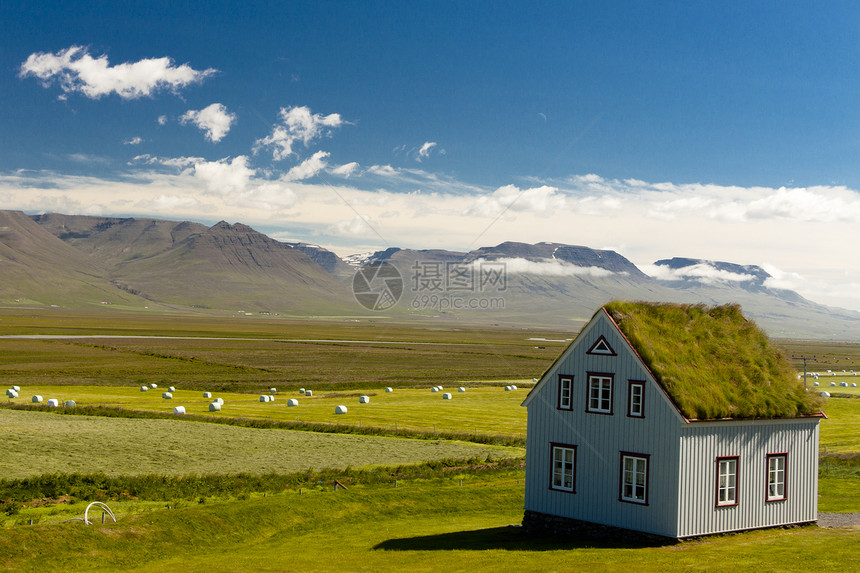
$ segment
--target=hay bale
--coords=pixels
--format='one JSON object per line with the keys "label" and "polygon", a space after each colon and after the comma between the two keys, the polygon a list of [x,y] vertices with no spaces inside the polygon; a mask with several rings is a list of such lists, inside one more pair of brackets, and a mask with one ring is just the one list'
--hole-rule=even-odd
{"label": "hay bale", "polygon": [[819,382],[814,382],[813,385],[815,386],[819,386]]}
{"label": "hay bale", "polygon": [[831,382],[830,385],[831,387],[835,387],[836,385],[836,383],[835,382]]}
{"label": "hay bale", "polygon": [[221,410],[221,403],[220,403],[216,401],[209,404],[208,408],[210,412],[219,411]]}
{"label": "hay bale", "polygon": [[343,405],[338,405],[335,409],[335,414],[337,415],[346,414],[347,412],[347,407]]}
{"label": "hay bale", "polygon": [[203,395],[204,398],[212,398],[212,396],[211,392],[204,392]]}
{"label": "hay bale", "polygon": [[439,392],[439,388],[436,386],[435,386],[431,388],[431,392],[435,392],[433,393]]}
{"label": "hay bale", "polygon": [[64,404],[64,407],[69,408],[74,408],[77,406],[76,405],[75,401],[71,400],[66,400]]}
{"label": "hay bale", "polygon": [[270,401],[270,397],[267,395],[260,395],[259,400],[260,402],[267,403]]}
{"label": "hay bale", "polygon": [[178,415],[182,415],[186,414],[186,410],[184,406],[178,406],[174,407],[173,413]]}
{"label": "hay bale", "polygon": [[16,392],[20,392],[20,387],[16,385],[13,385],[11,389],[15,391]]}
{"label": "hay bale", "polygon": [[830,393],[826,391],[823,391],[819,394],[823,397],[830,397]]}
{"label": "hay bale", "polygon": [[222,398],[218,397],[219,398],[215,398],[213,401],[218,403],[218,404],[222,405],[224,404],[224,400]]}
{"label": "hay bale", "polygon": [[299,391],[300,394],[304,395],[306,391],[305,388],[300,388]]}
{"label": "hay bale", "polygon": [[141,392],[145,392],[149,391],[149,387],[147,386],[141,386],[140,389]]}
{"label": "hay bale", "polygon": [[510,385],[506,385],[504,388],[505,391],[511,391],[512,389]]}
{"label": "hay bale", "polygon": [[450,393],[443,393],[442,398],[446,400],[451,400],[452,398],[452,394]]}
{"label": "hay bale", "polygon": [[851,387],[857,387],[857,383],[853,383],[852,382]]}
{"label": "hay bale", "polygon": [[168,392],[163,392],[162,397],[164,399],[172,399],[173,397],[172,393]]}
{"label": "hay bale", "polygon": [[313,394],[312,390],[305,390],[304,394],[307,396],[312,396]]}
{"label": "hay bale", "polygon": [[47,401],[47,405],[51,407],[59,407],[59,403],[58,399],[48,399]]}
{"label": "hay bale", "polygon": [[34,395],[31,400],[33,404],[34,403],[41,403],[44,401],[43,400],[42,396],[38,395]]}
{"label": "hay bale", "polygon": [[393,392],[393,388],[389,387],[386,387],[385,390],[386,393],[391,393]]}
{"label": "hay bale", "polygon": [[369,403],[369,396],[363,395],[359,397],[359,403],[364,404]]}
{"label": "hay bale", "polygon": [[172,392],[171,393],[175,392],[175,388],[174,386],[170,386],[168,389],[168,392]]}
{"label": "hay bale", "polygon": [[466,388],[462,386],[458,388],[458,392],[466,392]]}
{"label": "hay bale", "polygon": [[276,394],[277,392],[276,388],[272,387],[271,389],[270,387],[270,393],[272,394]]}
{"label": "hay bale", "polygon": [[516,385],[511,385],[511,387],[512,391],[516,391],[518,389]]}
{"label": "hay bale", "polygon": [[9,398],[17,398],[19,393],[12,388],[11,388],[6,390],[6,396]]}
{"label": "hay bale", "polygon": [[298,400],[293,398],[294,399],[289,399],[287,403],[287,406],[290,407],[298,406],[299,403]]}
{"label": "hay bale", "polygon": [[151,389],[157,389],[157,387],[158,387],[156,383],[151,383],[150,386]]}

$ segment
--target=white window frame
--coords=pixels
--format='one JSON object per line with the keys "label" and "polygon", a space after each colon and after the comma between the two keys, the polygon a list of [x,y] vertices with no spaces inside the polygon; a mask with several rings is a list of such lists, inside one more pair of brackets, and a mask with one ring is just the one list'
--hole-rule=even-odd
{"label": "white window frame", "polygon": [[621,452],[620,471],[620,488],[619,497],[620,501],[644,505],[648,504],[649,459],[651,455],[626,452]]}
{"label": "white window frame", "polygon": [[739,501],[738,489],[739,477],[739,456],[717,457],[717,471],[716,506],[731,506],[738,505]]}
{"label": "white window frame", "polygon": [[558,399],[558,410],[573,410],[573,383],[574,377],[570,375],[559,375],[558,390],[559,394]]}
{"label": "white window frame", "polygon": [[766,501],[781,501],[787,499],[787,453],[775,453],[767,455],[767,480]]}
{"label": "white window frame", "polygon": [[611,415],[613,414],[613,396],[614,374],[604,373],[589,372],[587,379],[588,380],[587,389],[586,412]]}
{"label": "white window frame", "polygon": [[576,465],[576,446],[567,444],[551,443],[551,458],[550,489],[560,491],[571,493],[575,493]]}
{"label": "white window frame", "polygon": [[[644,418],[644,405],[645,381],[635,380],[629,380],[628,391],[628,406],[627,417]],[[634,408],[635,404],[639,408]]]}

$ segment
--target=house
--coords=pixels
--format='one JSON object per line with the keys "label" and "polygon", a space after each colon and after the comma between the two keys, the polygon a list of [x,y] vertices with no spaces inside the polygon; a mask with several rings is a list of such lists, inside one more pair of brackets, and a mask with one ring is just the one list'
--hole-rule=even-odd
{"label": "house", "polygon": [[575,531],[600,525],[675,538],[817,521],[817,470],[820,412],[816,396],[807,392],[782,354],[756,325],[744,318],[738,305],[716,306],[615,302],[603,306],[534,386],[523,403],[528,412],[524,527],[531,530],[545,529]]}

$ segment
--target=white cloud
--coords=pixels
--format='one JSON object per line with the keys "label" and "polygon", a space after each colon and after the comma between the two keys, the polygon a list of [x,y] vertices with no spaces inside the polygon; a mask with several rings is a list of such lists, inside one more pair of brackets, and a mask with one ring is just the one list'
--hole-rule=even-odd
{"label": "white cloud", "polygon": [[437,145],[436,142],[430,142],[426,142],[418,149],[416,159],[419,163],[424,159],[429,157],[432,149]]}
{"label": "white cloud", "polygon": [[764,287],[775,289],[792,290],[796,290],[804,285],[805,279],[798,273],[784,271],[769,263],[765,263],[760,266],[771,276],[766,279],[764,283]]}
{"label": "white cloud", "polygon": [[232,124],[236,121],[237,117],[234,113],[230,113],[224,105],[220,103],[214,103],[201,110],[189,110],[180,117],[180,123],[184,125],[190,123],[194,124],[200,129],[204,131],[206,137],[209,141],[217,143],[229,132]]}
{"label": "white cloud", "polygon": [[147,200],[142,200],[137,202],[136,207],[144,209],[159,212],[175,212],[181,210],[195,209],[201,206],[199,201],[193,197],[162,194]]}
{"label": "white cloud", "polygon": [[45,87],[57,82],[64,94],[80,93],[89,98],[95,99],[114,93],[127,100],[152,95],[155,91],[167,89],[175,92],[191,84],[200,82],[217,72],[215,69],[195,70],[185,63],[177,67],[171,58],[166,57],[147,59],[111,66],[106,55],[92,57],[86,47],[73,46],[55,53],[32,53],[20,67],[19,77],[37,77]]}
{"label": "white cloud", "polygon": [[[506,274],[533,274],[545,276],[557,276],[561,277],[578,276],[603,277],[615,274],[611,271],[600,267],[584,267],[572,264],[568,262],[554,259],[545,259],[538,261],[534,261],[522,258],[501,258],[490,261],[495,264],[504,264]],[[476,259],[471,265],[479,268],[481,264],[486,263],[486,259]]]}
{"label": "white cloud", "polygon": [[337,221],[333,224],[329,226],[327,230],[329,234],[340,236],[364,236],[372,234],[372,230],[370,217],[356,215],[350,219]]}
{"label": "white cloud", "polygon": [[707,261],[680,268],[674,269],[664,265],[641,265],[640,270],[656,279],[669,281],[676,280],[694,280],[709,285],[746,282],[757,279],[754,275],[733,272],[723,269],[718,269]]}
{"label": "white cloud", "polygon": [[390,165],[373,165],[368,168],[368,172],[375,175],[379,175],[387,177],[392,177],[397,175],[401,172]]}
{"label": "white cloud", "polygon": [[168,119],[166,115],[160,115],[157,119],[157,123],[160,125],[165,125],[168,121]]}
{"label": "white cloud", "polygon": [[143,141],[141,137],[136,136],[124,141],[123,144],[128,145],[139,145]]}
{"label": "white cloud", "polygon": [[226,158],[214,162],[206,161],[194,163],[194,176],[204,182],[209,190],[222,195],[242,192],[247,190],[256,171],[248,167],[248,156],[238,156],[230,160]]}
{"label": "white cloud", "polygon": [[331,172],[334,175],[341,177],[348,178],[357,172],[360,166],[357,162],[351,162],[332,169]]}
{"label": "white cloud", "polygon": [[506,212],[522,212],[548,216],[566,207],[566,202],[564,196],[560,195],[556,187],[544,186],[522,190],[512,184],[498,188],[492,194],[479,197],[468,210],[466,214],[484,217],[496,217]]}
{"label": "white cloud", "polygon": [[303,180],[315,176],[327,166],[326,158],[328,158],[330,154],[324,151],[317,151],[313,156],[307,159],[300,164],[290,169],[287,174],[283,176],[283,180],[288,181]]}
{"label": "white cloud", "polygon": [[274,126],[270,135],[255,142],[254,152],[264,148],[272,148],[273,157],[275,161],[283,160],[294,153],[293,148],[297,142],[302,142],[306,148],[314,140],[331,133],[331,129],[339,127],[346,123],[339,114],[335,113],[324,116],[320,114],[313,114],[307,106],[300,106],[280,109],[280,122]]}

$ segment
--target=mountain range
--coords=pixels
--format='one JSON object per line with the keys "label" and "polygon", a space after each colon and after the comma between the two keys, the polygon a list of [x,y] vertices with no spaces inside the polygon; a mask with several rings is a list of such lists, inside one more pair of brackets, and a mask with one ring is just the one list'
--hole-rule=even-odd
{"label": "mountain range", "polygon": [[774,287],[772,277],[758,266],[677,257],[656,261],[648,275],[618,252],[556,243],[531,244],[508,242],[467,252],[394,248],[345,258],[313,244],[277,241],[245,225],[220,222],[210,227],[199,223],[137,218],[98,217],[56,214],[30,215],[15,211],[0,211],[0,306],[35,305],[78,307],[109,305],[131,309],[164,309],[210,312],[264,313],[307,316],[388,316],[401,319],[455,320],[470,323],[520,324],[524,326],[578,329],[602,303],[618,299],[714,304],[739,303],[746,314],[775,337],[815,339],[860,340],[860,313],[814,303],[793,291]]}

